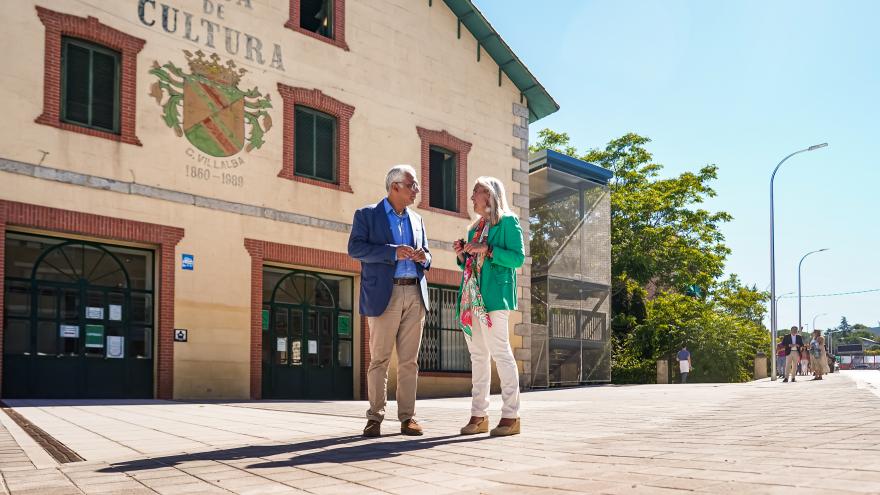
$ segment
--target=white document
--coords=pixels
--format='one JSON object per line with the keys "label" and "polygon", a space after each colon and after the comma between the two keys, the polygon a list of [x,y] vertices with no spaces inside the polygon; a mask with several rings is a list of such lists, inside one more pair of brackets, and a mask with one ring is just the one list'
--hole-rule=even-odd
{"label": "white document", "polygon": [[122,305],[109,305],[109,319],[113,321],[122,321]]}
{"label": "white document", "polygon": [[60,337],[65,338],[79,338],[80,330],[80,326],[70,325],[60,325]]}
{"label": "white document", "polygon": [[86,319],[104,319],[104,307],[86,307]]}
{"label": "white document", "polygon": [[308,353],[311,354],[317,354],[317,341],[315,340],[309,340],[308,343]]}
{"label": "white document", "polygon": [[124,336],[106,336],[107,342],[106,358],[124,358]]}
{"label": "white document", "polygon": [[277,338],[276,349],[279,352],[287,352],[287,338]]}

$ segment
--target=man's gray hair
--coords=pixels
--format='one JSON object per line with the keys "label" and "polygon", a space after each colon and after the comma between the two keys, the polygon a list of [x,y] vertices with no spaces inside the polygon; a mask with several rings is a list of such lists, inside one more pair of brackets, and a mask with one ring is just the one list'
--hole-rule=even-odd
{"label": "man's gray hair", "polygon": [[400,164],[392,167],[388,172],[386,176],[385,184],[387,192],[390,192],[391,185],[396,182],[402,182],[405,178],[406,174],[408,174],[416,181],[417,175],[415,170],[411,165],[405,164]]}

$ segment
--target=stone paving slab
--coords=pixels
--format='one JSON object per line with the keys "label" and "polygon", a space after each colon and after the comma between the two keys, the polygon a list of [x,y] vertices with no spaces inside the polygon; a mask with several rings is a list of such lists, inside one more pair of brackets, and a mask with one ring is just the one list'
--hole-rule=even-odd
{"label": "stone paving slab", "polygon": [[[403,437],[393,419],[386,421],[381,439],[361,438],[365,401],[314,402],[298,401],[202,403],[157,401],[7,401],[16,411],[84,457],[84,462],[48,465],[30,445],[27,449],[0,424],[0,494],[198,494],[205,493],[418,494],[561,494],[580,493],[617,494],[714,493],[775,494],[880,493],[880,372],[862,371],[833,375],[822,381],[789,383],[762,381],[745,384],[607,386],[523,393],[523,434],[509,438],[463,437],[456,433],[469,414],[468,398],[419,400],[417,414],[427,433],[422,437]],[[493,422],[497,421],[500,402],[495,397],[492,404]],[[397,415],[392,402],[388,417]]]}

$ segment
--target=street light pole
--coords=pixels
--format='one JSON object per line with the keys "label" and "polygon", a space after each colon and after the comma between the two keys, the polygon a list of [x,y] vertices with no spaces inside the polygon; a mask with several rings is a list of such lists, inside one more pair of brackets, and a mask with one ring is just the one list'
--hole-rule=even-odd
{"label": "street light pole", "polygon": [[804,255],[800,260],[798,266],[798,330],[800,333],[802,324],[802,318],[801,285],[801,270],[802,264],[805,258],[812,254],[820,252],[827,251],[829,248],[822,248],[822,249],[809,252]]}
{"label": "street light pole", "polygon": [[[775,255],[774,202],[774,184],[775,176],[782,164],[791,157],[797,154],[808,151],[813,151],[828,146],[828,143],[821,143],[795,152],[790,154],[781,160],[773,170],[770,181],[770,268],[771,302],[771,355],[775,356],[777,323],[776,320],[775,277]],[[771,374],[771,380],[776,381],[776,362],[774,358],[771,362],[772,367]]]}
{"label": "street light pole", "polygon": [[816,324],[815,322],[818,317],[827,315],[829,313],[822,313],[814,316],[812,320],[812,327],[815,332],[816,329]]}

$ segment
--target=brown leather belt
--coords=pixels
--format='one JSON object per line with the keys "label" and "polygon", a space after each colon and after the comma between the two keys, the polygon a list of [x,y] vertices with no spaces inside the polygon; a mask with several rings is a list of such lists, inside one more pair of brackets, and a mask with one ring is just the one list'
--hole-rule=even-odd
{"label": "brown leather belt", "polygon": [[410,285],[415,285],[418,283],[418,279],[414,278],[394,278],[393,280],[393,284],[396,285],[403,285],[401,286]]}

